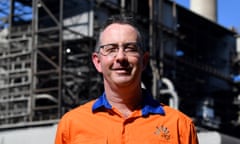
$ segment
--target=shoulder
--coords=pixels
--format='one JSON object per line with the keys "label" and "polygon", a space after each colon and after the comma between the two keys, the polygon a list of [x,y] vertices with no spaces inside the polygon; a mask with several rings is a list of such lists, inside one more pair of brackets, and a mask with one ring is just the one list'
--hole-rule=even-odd
{"label": "shoulder", "polygon": [[171,131],[178,131],[178,136],[180,143],[186,143],[197,144],[198,142],[197,134],[195,126],[193,120],[188,116],[179,110],[175,109],[165,105],[162,105],[163,108],[165,112],[165,115],[162,117],[165,117],[165,123],[164,123],[167,128]]}
{"label": "shoulder", "polygon": [[56,143],[59,143],[63,141],[71,141],[71,140],[77,133],[79,129],[86,128],[87,122],[92,120],[90,119],[92,118],[88,118],[92,116],[92,104],[93,104],[95,100],[91,100],[93,101],[88,102],[85,104],[79,106],[65,113],[60,120],[58,124],[57,132],[56,137]]}
{"label": "shoulder", "polygon": [[96,100],[91,100],[93,101],[90,101],[73,109],[67,112],[62,116],[61,121],[76,119],[78,119],[82,117],[87,114],[91,114],[92,112],[92,106],[95,101]]}
{"label": "shoulder", "polygon": [[188,116],[179,110],[175,109],[163,104],[160,105],[163,107],[165,113],[165,117],[177,120],[177,121],[181,122],[190,123],[188,124],[193,123],[193,120]]}
{"label": "shoulder", "polygon": [[[188,116],[179,110],[175,109],[165,105],[162,105],[163,108],[165,112],[164,119],[165,123],[167,123],[171,129],[176,130],[176,127],[178,130],[180,135],[182,135],[182,136],[190,134],[195,135],[196,131],[195,129],[195,125],[193,119]],[[188,137],[187,135],[186,137]]]}

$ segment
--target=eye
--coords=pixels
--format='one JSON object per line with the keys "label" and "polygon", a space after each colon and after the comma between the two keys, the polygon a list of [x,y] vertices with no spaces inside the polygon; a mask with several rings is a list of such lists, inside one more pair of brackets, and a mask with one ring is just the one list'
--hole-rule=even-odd
{"label": "eye", "polygon": [[125,51],[128,52],[134,52],[138,51],[137,45],[135,44],[127,44],[125,47]]}
{"label": "eye", "polygon": [[118,45],[110,44],[112,45],[107,45],[104,47],[104,51],[108,53],[114,52],[118,51]]}

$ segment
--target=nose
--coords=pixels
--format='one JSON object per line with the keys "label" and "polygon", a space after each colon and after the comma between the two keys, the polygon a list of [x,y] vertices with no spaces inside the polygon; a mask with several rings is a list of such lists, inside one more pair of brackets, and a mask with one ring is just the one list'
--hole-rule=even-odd
{"label": "nose", "polygon": [[126,57],[126,53],[124,52],[124,48],[120,47],[119,48],[119,49],[117,53],[116,54],[116,58],[119,59],[125,59]]}
{"label": "nose", "polygon": [[119,50],[116,55],[115,58],[116,62],[123,66],[127,66],[128,65],[128,61],[126,53],[125,53],[123,48],[119,48]]}

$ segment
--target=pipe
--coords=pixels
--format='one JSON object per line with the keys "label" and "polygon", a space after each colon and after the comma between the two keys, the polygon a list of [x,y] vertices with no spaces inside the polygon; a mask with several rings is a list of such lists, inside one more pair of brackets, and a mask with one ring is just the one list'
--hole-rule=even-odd
{"label": "pipe", "polygon": [[161,82],[167,86],[167,88],[165,89],[160,89],[160,95],[168,94],[172,97],[169,98],[169,106],[174,108],[177,109],[179,108],[179,99],[176,91],[175,90],[173,83],[169,80],[170,79],[165,78],[160,79],[163,81]]}

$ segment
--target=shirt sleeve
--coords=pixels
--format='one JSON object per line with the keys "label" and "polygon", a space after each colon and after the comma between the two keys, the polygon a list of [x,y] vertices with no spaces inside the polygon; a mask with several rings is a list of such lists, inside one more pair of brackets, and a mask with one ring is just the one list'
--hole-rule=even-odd
{"label": "shirt sleeve", "polygon": [[67,126],[67,121],[63,118],[62,118],[59,123],[57,129],[55,139],[55,144],[69,144],[67,136],[68,131]]}
{"label": "shirt sleeve", "polygon": [[187,133],[186,138],[184,144],[198,144],[199,142],[198,141],[197,132],[195,127],[193,123],[194,122],[191,122],[188,130],[186,133]]}

